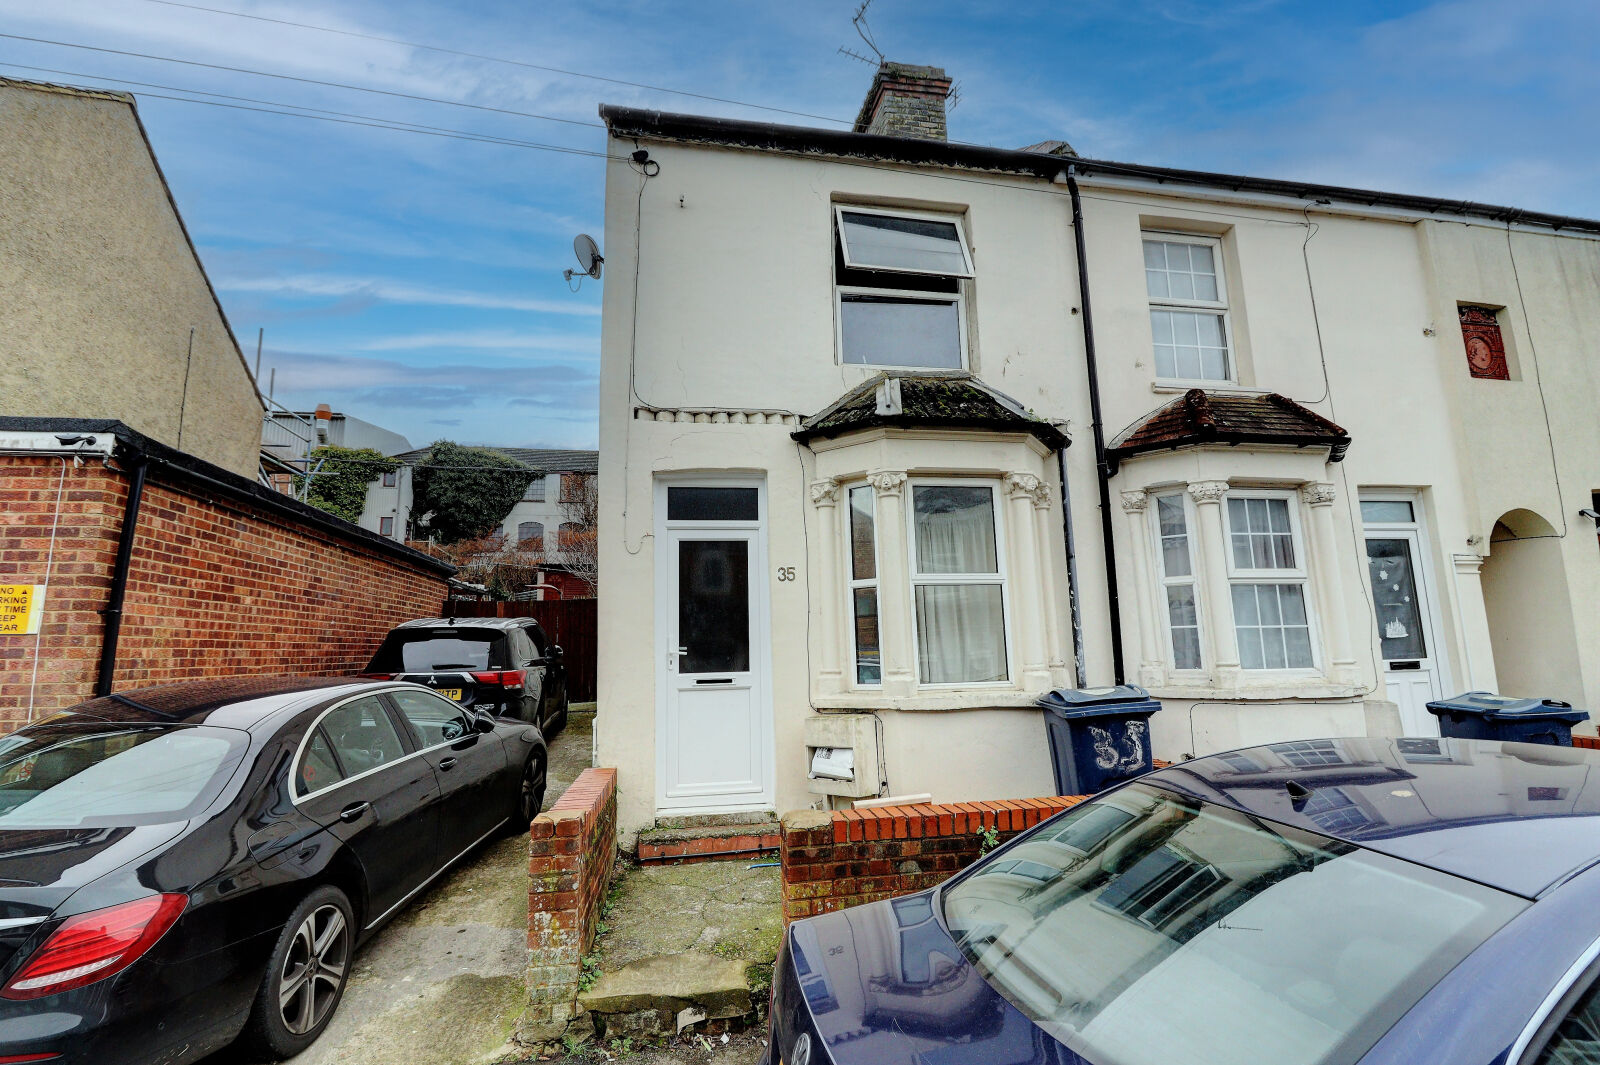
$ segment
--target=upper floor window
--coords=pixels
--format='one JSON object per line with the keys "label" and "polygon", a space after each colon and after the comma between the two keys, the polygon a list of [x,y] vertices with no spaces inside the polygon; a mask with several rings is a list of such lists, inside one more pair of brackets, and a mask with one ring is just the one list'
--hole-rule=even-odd
{"label": "upper floor window", "polygon": [[1498,312],[1494,308],[1461,304],[1458,310],[1469,369],[1471,377],[1498,380],[1510,380],[1511,376]]}
{"label": "upper floor window", "polygon": [[544,502],[546,498],[546,476],[541,473],[534,476],[524,493],[523,500],[529,502]]}
{"label": "upper floor window", "polygon": [[396,470],[385,470],[382,474],[382,487],[397,487],[398,473]]}
{"label": "upper floor window", "polygon": [[839,359],[844,363],[882,366],[959,369],[966,363],[964,281],[974,275],[962,225],[956,217],[840,206],[836,208],[837,242],[835,268]]}
{"label": "upper floor window", "polygon": [[561,474],[560,485],[560,503],[582,502],[587,491],[589,478],[582,474],[569,474]]}
{"label": "upper floor window", "polygon": [[529,521],[519,523],[517,527],[517,536],[518,546],[525,550],[541,550],[544,531],[543,523]]}
{"label": "upper floor window", "polygon": [[392,517],[387,516],[379,518],[379,534],[385,536],[393,536],[395,519]]}
{"label": "upper floor window", "polygon": [[1230,350],[1227,294],[1220,266],[1220,241],[1209,237],[1146,233],[1143,246],[1157,378],[1178,381],[1230,381],[1234,379],[1233,359]]}

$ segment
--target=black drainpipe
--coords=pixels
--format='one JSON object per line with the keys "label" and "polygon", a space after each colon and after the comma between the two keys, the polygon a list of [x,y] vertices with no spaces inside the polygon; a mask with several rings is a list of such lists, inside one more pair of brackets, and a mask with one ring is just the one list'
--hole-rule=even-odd
{"label": "black drainpipe", "polygon": [[102,697],[112,693],[118,641],[131,559],[148,466],[144,455],[134,455],[131,459],[131,480],[126,500],[108,603],[100,613],[105,617],[95,694]]}
{"label": "black drainpipe", "polygon": [[1091,411],[1106,578],[1114,683],[1120,685],[1126,680],[1109,482],[1111,473],[1105,446],[1092,315],[1081,198],[1073,167],[1066,170],[1066,181],[1070,197],[1076,252],[1088,388]]}

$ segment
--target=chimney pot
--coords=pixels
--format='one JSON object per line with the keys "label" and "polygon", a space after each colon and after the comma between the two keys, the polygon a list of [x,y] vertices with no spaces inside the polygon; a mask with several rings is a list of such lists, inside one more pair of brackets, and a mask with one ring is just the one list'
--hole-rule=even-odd
{"label": "chimney pot", "polygon": [[950,93],[951,81],[942,68],[884,61],[880,65],[853,128],[855,132],[938,141],[947,141],[946,100]]}

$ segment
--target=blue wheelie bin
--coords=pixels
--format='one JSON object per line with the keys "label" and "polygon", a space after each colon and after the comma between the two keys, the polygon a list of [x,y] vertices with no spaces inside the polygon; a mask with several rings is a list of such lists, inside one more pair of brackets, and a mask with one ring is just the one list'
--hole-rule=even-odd
{"label": "blue wheelie bin", "polygon": [[1571,746],[1572,726],[1589,718],[1589,714],[1559,700],[1510,697],[1488,692],[1472,691],[1448,699],[1427,703],[1427,709],[1438,718],[1442,735],[1447,737],[1497,740],[1563,746]]}
{"label": "blue wheelie bin", "polygon": [[1149,771],[1153,767],[1147,719],[1161,707],[1144,689],[1133,684],[1106,688],[1055,689],[1036,701],[1043,712],[1058,794],[1066,795],[1089,795]]}

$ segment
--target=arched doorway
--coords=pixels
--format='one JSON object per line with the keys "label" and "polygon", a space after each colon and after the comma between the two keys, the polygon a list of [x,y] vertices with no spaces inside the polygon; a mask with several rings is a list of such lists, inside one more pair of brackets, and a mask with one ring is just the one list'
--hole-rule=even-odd
{"label": "arched doorway", "polygon": [[1583,690],[1570,594],[1557,531],[1541,515],[1520,508],[1506,513],[1494,524],[1490,538],[1490,550],[1482,565],[1481,578],[1499,691],[1508,695],[1557,698],[1581,706]]}

